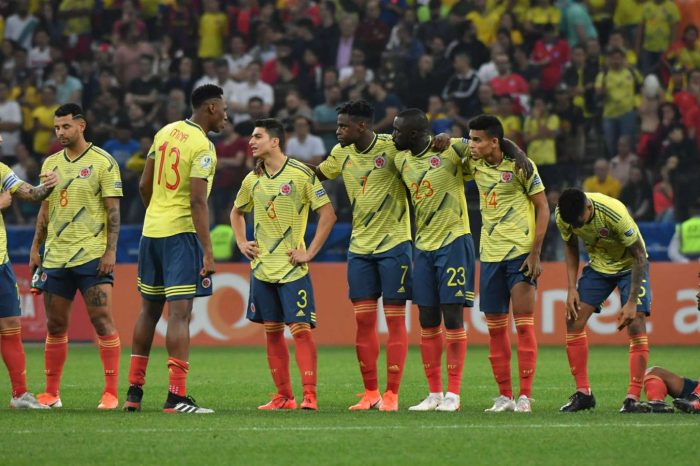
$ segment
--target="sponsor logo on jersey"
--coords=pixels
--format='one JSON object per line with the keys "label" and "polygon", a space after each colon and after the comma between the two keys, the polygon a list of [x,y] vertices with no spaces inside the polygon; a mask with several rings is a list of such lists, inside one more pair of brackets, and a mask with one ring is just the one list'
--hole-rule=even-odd
{"label": "sponsor logo on jersey", "polygon": [[635,233],[633,228],[631,228],[624,232],[624,234],[626,237],[630,237],[634,235],[634,233]]}
{"label": "sponsor logo on jersey", "polygon": [[542,183],[540,178],[539,175],[535,175],[531,184],[531,187],[533,187]]}
{"label": "sponsor logo on jersey", "polygon": [[292,187],[290,183],[285,183],[280,186],[279,192],[281,196],[288,196],[290,195],[292,191]]}
{"label": "sponsor logo on jersey", "polygon": [[374,164],[375,168],[379,169],[383,168],[386,164],[386,156],[383,154],[374,158]]}
{"label": "sponsor logo on jersey", "polygon": [[205,288],[210,288],[212,283],[211,279],[208,277],[206,277],[202,279],[202,287]]}
{"label": "sponsor logo on jersey", "polygon": [[200,164],[201,168],[206,169],[210,168],[212,166],[213,160],[211,156],[207,155],[208,156],[203,156],[200,161]]}
{"label": "sponsor logo on jersey", "polygon": [[83,179],[88,178],[91,174],[92,172],[91,167],[86,167],[79,170],[79,178]]}
{"label": "sponsor logo on jersey", "polygon": [[507,171],[501,173],[501,182],[508,183],[512,181],[513,177],[513,173],[509,171]]}
{"label": "sponsor logo on jersey", "polygon": [[122,189],[122,183],[121,181],[117,181],[116,183],[115,181],[114,188],[117,189]]}
{"label": "sponsor logo on jersey", "polygon": [[600,229],[599,230],[599,236],[605,238],[609,236],[609,230],[606,228],[602,228]]}
{"label": "sponsor logo on jersey", "polygon": [[439,156],[435,155],[434,155],[430,157],[429,161],[430,167],[436,169],[440,167],[441,165],[441,159]]}
{"label": "sponsor logo on jersey", "polygon": [[315,194],[316,198],[320,198],[327,194],[324,188],[322,188],[317,190],[316,189]]}

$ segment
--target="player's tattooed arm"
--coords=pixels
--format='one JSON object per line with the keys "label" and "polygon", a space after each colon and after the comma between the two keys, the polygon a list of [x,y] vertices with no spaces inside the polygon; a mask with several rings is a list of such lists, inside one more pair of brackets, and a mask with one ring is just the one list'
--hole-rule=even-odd
{"label": "player's tattooed arm", "polygon": [[40,175],[40,179],[43,179],[43,182],[37,186],[33,186],[30,184],[25,182],[21,182],[20,186],[13,194],[23,201],[34,202],[41,202],[49,196],[58,182],[58,178],[55,172],[51,171],[48,171]]}
{"label": "player's tattooed arm", "polygon": [[30,269],[41,266],[41,257],[39,252],[46,239],[48,230],[48,223],[49,219],[48,214],[48,201],[43,201],[37,216],[35,233],[30,251]]}
{"label": "player's tattooed arm", "polygon": [[509,139],[503,138],[501,146],[502,151],[514,158],[515,162],[516,168],[524,173],[526,179],[529,179],[532,175],[534,171],[534,167],[523,150],[519,146]]}
{"label": "player's tattooed arm", "polygon": [[631,284],[629,292],[629,296],[627,301],[620,310],[618,314],[618,331],[630,324],[636,318],[638,301],[641,291],[644,272],[647,263],[646,252],[641,240],[639,237],[636,242],[627,248],[633,259],[631,274]]}
{"label": "player's tattooed arm", "polygon": [[98,267],[98,273],[101,275],[108,275],[113,272],[116,261],[116,252],[120,226],[120,199],[116,197],[105,197],[104,203],[107,213],[107,244],[105,252],[101,258]]}

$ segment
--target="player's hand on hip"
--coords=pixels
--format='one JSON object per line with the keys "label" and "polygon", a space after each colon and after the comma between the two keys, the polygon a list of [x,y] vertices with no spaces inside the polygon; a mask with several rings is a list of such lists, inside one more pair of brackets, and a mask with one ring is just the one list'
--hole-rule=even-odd
{"label": "player's hand on hip", "polygon": [[566,310],[567,320],[576,320],[580,311],[580,299],[579,294],[577,290],[569,290],[567,298]]}
{"label": "player's hand on hip", "polygon": [[8,191],[3,191],[0,195],[0,209],[5,209],[9,207],[12,203],[12,194]]}
{"label": "player's hand on hip", "polygon": [[52,188],[57,185],[59,180],[57,174],[53,171],[47,171],[47,172],[40,174],[40,180],[42,180],[42,184],[48,188]]}
{"label": "player's hand on hip", "polygon": [[636,318],[637,312],[636,310],[637,306],[635,302],[628,302],[618,311],[617,318],[617,323],[618,325],[617,330],[620,331],[631,323]]}
{"label": "player's hand on hip", "polygon": [[33,248],[30,252],[29,260],[29,264],[30,270],[34,270],[33,269],[41,266],[42,262],[42,260],[38,250],[34,251]]}
{"label": "player's hand on hip", "polygon": [[289,261],[293,266],[301,265],[305,263],[310,262],[312,258],[308,252],[303,249],[298,248],[287,251],[287,255],[289,256]]}
{"label": "player's hand on hip", "polygon": [[104,255],[101,258],[98,265],[98,276],[105,276],[109,275],[113,273],[116,260],[116,251],[106,251]]}
{"label": "player's hand on hip", "polygon": [[259,249],[257,243],[254,241],[248,241],[237,245],[242,254],[248,259],[252,261],[254,259],[259,255]]}
{"label": "player's hand on hip", "polygon": [[445,133],[441,133],[435,136],[433,140],[432,149],[440,151],[445,151],[450,145],[451,141],[449,135]]}
{"label": "player's hand on hip", "polygon": [[543,269],[542,268],[540,258],[538,254],[530,253],[526,258],[519,270],[520,271],[533,282],[541,275]]}
{"label": "player's hand on hip", "polygon": [[203,266],[200,272],[200,276],[208,276],[213,274],[217,271],[215,270],[216,266],[212,254],[205,254],[203,260]]}

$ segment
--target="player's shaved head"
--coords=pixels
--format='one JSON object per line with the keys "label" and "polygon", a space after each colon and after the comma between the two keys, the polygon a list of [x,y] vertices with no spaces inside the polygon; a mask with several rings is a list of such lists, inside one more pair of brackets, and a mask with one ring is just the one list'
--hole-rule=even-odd
{"label": "player's shaved head", "polygon": [[577,188],[567,188],[560,195],[558,207],[560,216],[563,221],[575,227],[581,227],[585,222],[585,212],[588,201],[584,192]]}
{"label": "player's shaved head", "polygon": [[426,114],[422,110],[415,108],[410,108],[399,113],[394,120],[392,138],[397,149],[400,150],[410,150],[414,153],[417,153],[425,147],[425,142],[430,140],[430,125]]}
{"label": "player's shaved head", "polygon": [[212,99],[223,99],[223,92],[222,88],[213,84],[206,84],[201,86],[194,89],[191,95],[191,104],[193,109],[196,110],[203,106],[206,102]]}
{"label": "player's shaved head", "polygon": [[427,133],[430,129],[430,125],[426,114],[422,110],[415,108],[410,108],[401,112],[397,115],[397,119],[400,118],[401,131],[416,131],[420,133]]}

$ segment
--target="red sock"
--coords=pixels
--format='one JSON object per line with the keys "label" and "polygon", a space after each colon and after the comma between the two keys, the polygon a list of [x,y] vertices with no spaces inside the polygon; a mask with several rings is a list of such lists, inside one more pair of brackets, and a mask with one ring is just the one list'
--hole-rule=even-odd
{"label": "red sock", "polygon": [[353,305],[357,327],[356,334],[356,352],[364,385],[366,390],[377,391],[378,387],[377,361],[380,347],[376,326],[377,316],[377,305],[376,301],[357,301]]}
{"label": "red sock", "polygon": [[530,398],[535,374],[537,355],[538,351],[534,324],[534,316],[530,314],[522,314],[514,317],[518,339],[518,346],[517,350],[519,367],[520,387],[520,394]]}
{"label": "red sock", "polygon": [[387,390],[392,392],[398,394],[408,348],[408,342],[405,321],[405,305],[384,305],[384,311],[388,328],[387,353]]}
{"label": "red sock", "polygon": [[304,323],[302,324],[291,324],[290,329],[295,342],[295,356],[300,373],[304,394],[308,393],[315,394],[317,383],[317,353],[315,343],[313,339],[311,329],[309,324]]}
{"label": "red sock", "polygon": [[462,329],[446,329],[446,354],[448,378],[448,391],[455,394],[460,395],[461,383],[467,347],[467,335],[466,330]]}
{"label": "red sock", "polygon": [[700,397],[700,378],[698,381],[698,384],[693,392],[693,393],[699,397]]}
{"label": "red sock", "polygon": [[186,382],[189,369],[189,363],[169,356],[167,363],[169,374],[169,391],[174,394],[181,396],[186,396]]}
{"label": "red sock", "polygon": [[273,380],[279,394],[288,398],[293,398],[289,370],[289,352],[287,343],[284,337],[284,324],[280,322],[264,322],[267,348],[267,355],[268,363]]}
{"label": "red sock", "polygon": [[588,350],[588,344],[586,332],[583,330],[576,333],[571,333],[567,332],[566,339],[566,350],[571,372],[575,379],[577,390],[590,395],[590,385],[587,372]]}
{"label": "red sock", "polygon": [[489,358],[494,376],[499,388],[499,394],[509,398],[513,397],[511,377],[511,369],[510,365],[511,357],[511,346],[508,328],[508,315],[492,315],[486,314],[486,319],[490,336],[489,343]]}
{"label": "red sock", "polygon": [[435,327],[431,328],[421,328],[421,344],[420,342],[421,355],[425,373],[429,386],[429,391],[432,393],[443,392],[441,365],[443,346],[443,332],[441,327]]}
{"label": "red sock", "polygon": [[65,362],[67,357],[68,343],[68,338],[66,333],[61,334],[47,334],[45,345],[45,358],[46,392],[55,396],[59,395],[60,380]]}
{"label": "red sock", "polygon": [[105,387],[104,391],[117,396],[117,390],[120,354],[121,349],[119,335],[115,334],[106,336],[98,336],[99,350],[103,365],[105,380]]}
{"label": "red sock", "polygon": [[649,401],[663,401],[668,394],[668,390],[666,385],[662,379],[657,376],[653,375],[647,375],[644,380],[644,389],[646,397]]}
{"label": "red sock", "polygon": [[22,344],[21,327],[17,327],[0,331],[0,351],[5,364],[8,370],[12,388],[12,397],[17,397],[22,395],[27,391],[26,378],[26,359]]}
{"label": "red sock", "polygon": [[145,384],[145,378],[149,357],[147,356],[132,354],[130,360],[130,364],[128,376],[128,380],[130,385],[135,385],[141,387]]}
{"label": "red sock", "polygon": [[647,366],[649,349],[648,346],[648,338],[646,332],[630,337],[629,358],[630,382],[627,396],[639,400],[641,394],[643,382]]}

